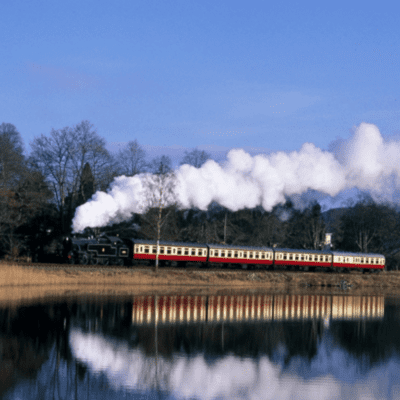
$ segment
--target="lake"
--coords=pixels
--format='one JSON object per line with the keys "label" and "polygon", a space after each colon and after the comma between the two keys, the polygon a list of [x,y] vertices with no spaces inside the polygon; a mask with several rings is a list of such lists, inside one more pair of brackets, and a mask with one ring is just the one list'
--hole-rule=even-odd
{"label": "lake", "polygon": [[400,302],[394,297],[356,295],[346,292],[335,294],[272,294],[264,293],[230,293],[225,295],[157,296],[104,297],[98,296],[40,302],[22,306],[8,306],[0,309],[0,397],[6,399],[318,399],[400,399]]}

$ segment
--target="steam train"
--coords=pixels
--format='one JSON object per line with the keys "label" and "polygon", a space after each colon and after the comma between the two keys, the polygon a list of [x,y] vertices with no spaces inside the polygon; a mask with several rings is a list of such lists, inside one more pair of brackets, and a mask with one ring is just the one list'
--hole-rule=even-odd
{"label": "steam train", "polygon": [[[247,269],[253,268],[266,269],[288,269],[308,271],[314,271],[317,267],[329,270],[337,270],[341,272],[351,269],[358,269],[364,272],[371,271],[380,271],[385,269],[385,257],[381,254],[340,252],[329,249],[321,250],[306,250],[266,247],[257,247],[215,244],[207,244],[159,241],[158,259],[161,265],[175,265],[185,267],[188,262],[196,262],[199,266],[209,267],[218,265],[235,266]],[[89,264],[129,266],[145,262],[154,262],[157,254],[157,241],[126,238],[108,235],[104,233],[96,237],[92,234],[66,238],[63,243],[65,259],[71,264]]]}

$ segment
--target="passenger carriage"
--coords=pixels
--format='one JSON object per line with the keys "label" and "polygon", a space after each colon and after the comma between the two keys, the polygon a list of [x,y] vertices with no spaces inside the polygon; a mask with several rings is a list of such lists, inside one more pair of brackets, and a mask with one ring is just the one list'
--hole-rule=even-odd
{"label": "passenger carriage", "polygon": [[328,250],[329,251],[309,250],[304,250],[281,248],[274,248],[275,256],[275,266],[281,266],[302,268],[305,270],[312,269],[316,267],[320,267],[327,268],[332,266],[332,252]]}
{"label": "passenger carriage", "polygon": [[344,252],[332,251],[333,257],[333,268],[360,268],[366,270],[381,270],[385,268],[385,258],[382,254],[366,253],[352,253]]}
{"label": "passenger carriage", "polygon": [[269,266],[273,264],[273,249],[266,247],[235,246],[233,245],[220,245],[208,244],[209,250],[209,262],[214,263],[222,263],[250,265]]}
{"label": "passenger carriage", "polygon": [[[190,261],[205,263],[207,260],[207,245],[203,244],[166,241],[159,241],[159,252],[158,259],[161,261],[169,261],[182,262],[182,263]],[[155,260],[157,251],[157,241],[133,239],[133,260]]]}

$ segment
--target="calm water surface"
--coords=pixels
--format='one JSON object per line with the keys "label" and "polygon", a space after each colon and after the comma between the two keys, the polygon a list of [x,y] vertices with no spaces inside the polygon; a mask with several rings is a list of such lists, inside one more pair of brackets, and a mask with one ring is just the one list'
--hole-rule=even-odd
{"label": "calm water surface", "polygon": [[287,399],[400,399],[400,302],[380,296],[322,295],[263,295],[194,296],[138,296],[130,298],[68,300],[51,303],[0,309],[0,397],[6,399]]}

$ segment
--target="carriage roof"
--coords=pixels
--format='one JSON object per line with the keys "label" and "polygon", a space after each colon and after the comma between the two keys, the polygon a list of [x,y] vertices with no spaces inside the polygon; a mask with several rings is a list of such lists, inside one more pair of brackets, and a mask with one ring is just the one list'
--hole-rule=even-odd
{"label": "carriage roof", "polygon": [[[171,246],[186,247],[207,248],[207,244],[197,243],[182,242],[172,241],[161,241],[160,239],[159,244],[161,246]],[[153,245],[157,245],[157,241],[155,240],[136,239],[132,239],[133,244]]]}
{"label": "carriage roof", "polygon": [[385,258],[385,256],[381,254],[373,253],[360,253],[346,252],[336,251],[332,251],[332,254],[335,256],[342,256],[347,257],[345,256],[357,257],[384,258]]}
{"label": "carriage roof", "polygon": [[274,248],[275,252],[297,253],[302,254],[314,254],[327,255],[331,255],[333,251],[329,250],[316,250],[300,249],[280,248]]}
{"label": "carriage roof", "polygon": [[274,249],[267,247],[259,247],[249,246],[235,245],[217,244],[207,244],[210,249],[215,249],[240,250],[259,251],[271,251]]}

